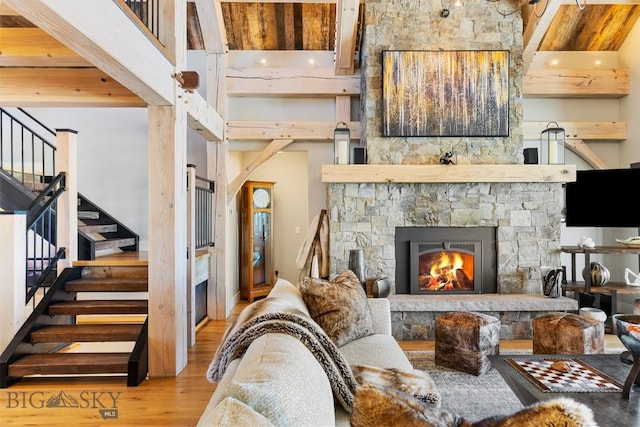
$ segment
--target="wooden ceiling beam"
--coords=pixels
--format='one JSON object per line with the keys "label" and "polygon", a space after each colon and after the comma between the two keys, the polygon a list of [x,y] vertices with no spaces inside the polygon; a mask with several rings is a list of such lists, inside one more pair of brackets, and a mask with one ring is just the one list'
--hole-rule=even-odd
{"label": "wooden ceiling beam", "polygon": [[523,92],[525,96],[540,97],[589,97],[594,98],[601,97],[616,98],[628,95],[630,91],[629,71],[624,69],[544,69],[535,68],[529,70],[523,78]]}
{"label": "wooden ceiling beam", "polygon": [[93,65],[89,62],[39,28],[2,27],[0,31],[0,67],[74,67],[79,66],[86,67]]}
{"label": "wooden ceiling beam", "polygon": [[[226,138],[231,141],[254,140],[259,141],[277,139],[291,139],[299,141],[332,141],[334,137],[334,132],[336,125],[335,121],[330,122],[310,121],[228,121],[226,128]],[[352,140],[360,140],[360,122],[348,122],[347,124],[350,130],[350,136]]]}
{"label": "wooden ceiling beam", "polygon": [[228,44],[221,5],[219,1],[203,0],[195,0],[196,8],[203,37],[203,41],[206,53],[228,53]]}
{"label": "wooden ceiling beam", "polygon": [[18,107],[146,107],[147,103],[108,75],[96,68],[0,68],[0,105]]}
{"label": "wooden ceiling beam", "polygon": [[338,75],[348,75],[354,73],[354,60],[358,27],[357,28],[359,13],[359,0],[338,0],[336,7],[336,31],[335,54],[335,73]]}
{"label": "wooden ceiling beam", "polygon": [[93,0],[73,2],[50,0],[3,0],[9,6],[55,38],[62,41],[70,48],[122,84],[127,87],[150,105],[172,105],[174,88],[173,77],[173,65],[153,43],[136,27],[115,2],[108,2]]}
{"label": "wooden ceiling beam", "polygon": [[267,96],[326,96],[349,95],[355,96],[360,94],[360,75],[336,76],[332,68],[239,68],[229,67],[227,71],[227,91],[230,96],[254,96],[258,97]]}
{"label": "wooden ceiling beam", "polygon": [[[336,122],[304,121],[229,121],[226,125],[226,138],[231,141],[261,141],[277,139],[292,139],[298,141],[332,141]],[[558,122],[559,126],[565,129],[566,140],[599,141],[621,141],[627,139],[627,122],[565,122]],[[526,121],[523,126],[524,140],[536,140],[540,138],[541,131],[547,127],[549,121]],[[360,140],[360,122],[352,121],[347,123],[353,140]]]}
{"label": "wooden ceiling beam", "polygon": [[[622,121],[610,122],[570,122],[564,121],[562,122],[557,122],[559,126],[565,129],[565,138],[579,140],[602,140],[621,141],[627,139],[628,135],[627,128],[627,122]],[[540,134],[548,125],[549,121],[525,121],[523,127],[524,140],[536,140],[540,138]]]}
{"label": "wooden ceiling beam", "polygon": [[187,113],[187,119],[189,127],[199,134],[208,141],[221,141],[224,136],[224,120],[205,100],[198,92],[185,92],[184,97]]}

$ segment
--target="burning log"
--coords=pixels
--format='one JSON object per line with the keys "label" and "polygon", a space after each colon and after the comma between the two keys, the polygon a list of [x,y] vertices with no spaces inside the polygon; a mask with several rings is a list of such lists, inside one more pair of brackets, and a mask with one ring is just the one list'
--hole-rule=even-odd
{"label": "burning log", "polygon": [[462,269],[457,269],[455,273],[456,276],[457,288],[462,289],[473,289],[473,281],[469,279],[465,273]]}

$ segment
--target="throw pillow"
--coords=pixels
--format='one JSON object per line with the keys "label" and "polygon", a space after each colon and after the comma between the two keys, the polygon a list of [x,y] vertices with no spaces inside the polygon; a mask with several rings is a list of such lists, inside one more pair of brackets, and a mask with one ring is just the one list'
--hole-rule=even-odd
{"label": "throw pillow", "polygon": [[441,403],[441,397],[433,380],[427,372],[419,370],[406,371],[394,368],[381,368],[372,366],[360,365],[352,366],[352,371],[357,382],[362,385],[367,384],[371,384],[376,386],[397,389],[412,396],[417,399],[438,409]]}
{"label": "throw pillow", "polygon": [[424,403],[401,391],[385,387],[379,387],[368,383],[357,388],[350,422],[352,427],[368,427],[372,426],[405,427],[456,427],[463,426],[463,420],[445,411],[433,407]]}
{"label": "throw pillow", "polygon": [[353,272],[347,270],[329,281],[321,279],[306,277],[302,279],[300,288],[304,301],[308,308],[311,316],[338,347],[359,338],[374,334],[373,321],[372,316],[364,289]]}

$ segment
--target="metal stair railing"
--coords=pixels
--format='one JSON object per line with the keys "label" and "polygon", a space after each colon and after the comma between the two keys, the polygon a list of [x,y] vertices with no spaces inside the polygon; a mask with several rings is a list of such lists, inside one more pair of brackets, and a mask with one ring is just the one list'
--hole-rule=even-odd
{"label": "metal stair railing", "polygon": [[[24,110],[20,108],[15,109],[16,112],[23,115],[22,119],[17,118],[17,113],[12,114],[4,108],[0,108],[0,169],[20,182],[23,186],[28,187],[33,191],[38,191],[38,184],[47,183],[55,174],[55,161],[56,147],[48,141],[38,132],[34,128],[38,127],[46,132],[51,134],[55,137],[56,133],[44,125]],[[30,183],[26,177],[31,177]],[[29,120],[31,125],[25,124]]]}
{"label": "metal stair railing", "polygon": [[49,284],[53,283],[56,277],[56,263],[65,257],[66,248],[56,248],[57,237],[55,212],[58,198],[65,190],[65,182],[66,174],[62,171],[34,200],[29,207],[27,214],[26,241],[26,257],[27,261],[26,278],[26,305],[33,299],[38,290]]}
{"label": "metal stair railing", "polygon": [[195,239],[196,249],[198,249],[210,246],[214,246],[214,234],[212,218],[213,216],[213,195],[215,191],[215,182],[199,176],[195,176],[196,181],[195,190]]}

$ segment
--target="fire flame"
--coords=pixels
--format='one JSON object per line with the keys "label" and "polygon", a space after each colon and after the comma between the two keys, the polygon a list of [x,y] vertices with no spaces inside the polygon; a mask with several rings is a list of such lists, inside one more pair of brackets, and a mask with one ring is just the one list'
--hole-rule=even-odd
{"label": "fire flame", "polygon": [[[464,257],[458,252],[441,252],[439,257],[431,266],[429,274],[420,278],[420,282],[426,285],[426,289],[432,291],[443,291],[464,288],[468,287],[470,282],[473,289],[472,279],[467,276],[464,270]],[[460,278],[463,277],[462,284]]]}

